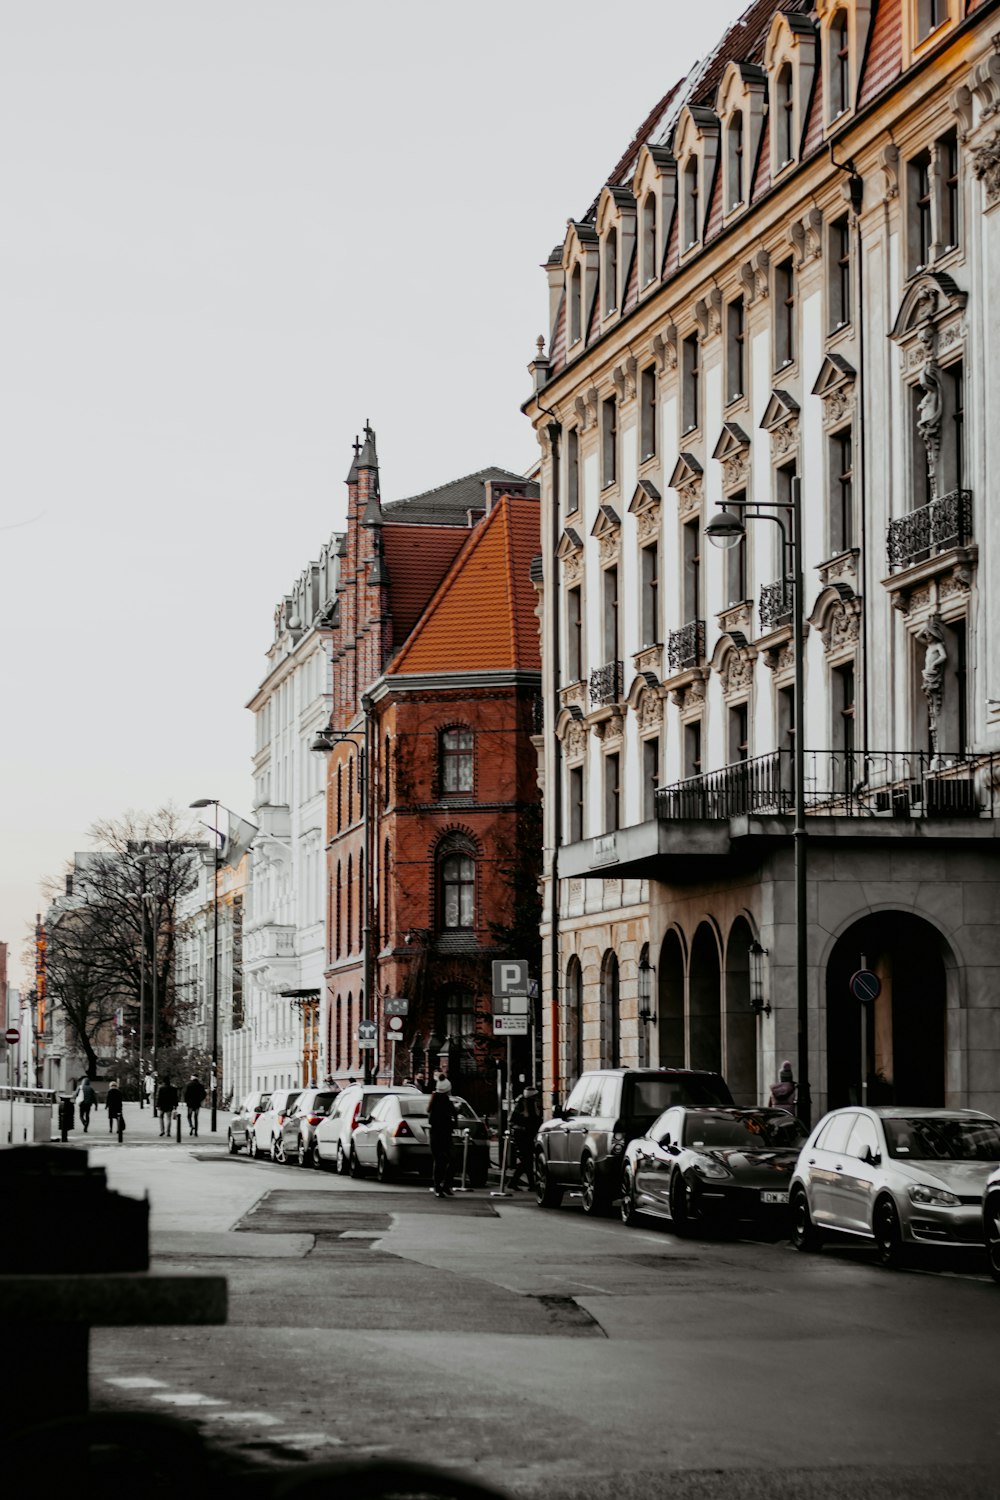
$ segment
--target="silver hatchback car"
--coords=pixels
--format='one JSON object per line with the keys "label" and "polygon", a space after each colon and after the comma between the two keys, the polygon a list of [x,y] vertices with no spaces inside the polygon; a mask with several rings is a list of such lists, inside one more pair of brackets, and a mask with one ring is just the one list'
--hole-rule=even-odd
{"label": "silver hatchback car", "polygon": [[1000,1122],[980,1111],[906,1107],[860,1108],[851,1106],[833,1111],[821,1120],[802,1149],[789,1186],[793,1244],[802,1251],[817,1249],[827,1234],[850,1235],[874,1241],[881,1262],[889,1267],[901,1265],[915,1245],[957,1247],[982,1243],[982,1198],[987,1180],[1000,1161]]}

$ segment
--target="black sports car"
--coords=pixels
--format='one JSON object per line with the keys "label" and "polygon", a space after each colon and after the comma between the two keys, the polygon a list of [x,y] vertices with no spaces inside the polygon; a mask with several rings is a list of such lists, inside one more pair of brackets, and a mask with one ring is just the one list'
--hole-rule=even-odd
{"label": "black sports car", "polygon": [[674,1107],[660,1115],[644,1136],[631,1140],[625,1152],[621,1189],[621,1214],[624,1224],[635,1224],[638,1215],[651,1214],[669,1218],[676,1233],[685,1234],[713,1223],[727,1228],[747,1223],[764,1232],[780,1232],[787,1227],[789,1180],[807,1133],[795,1116],[782,1109],[734,1108],[697,1109]]}

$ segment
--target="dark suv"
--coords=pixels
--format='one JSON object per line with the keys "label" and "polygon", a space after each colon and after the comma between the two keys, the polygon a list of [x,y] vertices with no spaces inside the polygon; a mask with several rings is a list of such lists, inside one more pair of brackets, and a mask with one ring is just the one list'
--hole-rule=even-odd
{"label": "dark suv", "polygon": [[732,1106],[733,1100],[724,1079],[719,1073],[682,1069],[637,1069],[615,1068],[583,1073],[562,1109],[540,1126],[535,1145],[536,1200],[542,1207],[558,1207],[566,1188],[580,1187],[584,1212],[595,1215],[606,1211],[617,1196],[625,1146],[634,1138],[643,1135],[660,1113],[675,1105],[699,1108]]}

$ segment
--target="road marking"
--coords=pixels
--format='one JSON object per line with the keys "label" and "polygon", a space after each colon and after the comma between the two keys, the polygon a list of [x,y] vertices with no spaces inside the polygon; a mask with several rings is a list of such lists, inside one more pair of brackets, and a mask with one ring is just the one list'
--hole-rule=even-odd
{"label": "road marking", "polygon": [[105,1377],[105,1383],[125,1389],[148,1389],[156,1388],[165,1389],[167,1383],[148,1376],[133,1376],[131,1377]]}
{"label": "road marking", "polygon": [[321,1431],[300,1433],[286,1433],[282,1440],[286,1445],[297,1444],[304,1446],[343,1446],[344,1440],[329,1435]]}
{"label": "road marking", "polygon": [[543,1279],[550,1279],[568,1285],[576,1285],[604,1295],[613,1295],[610,1291],[594,1284],[584,1282],[577,1278],[563,1276],[550,1273],[543,1273]]}
{"label": "road marking", "polygon": [[275,1427],[283,1424],[283,1419],[267,1412],[253,1411],[229,1411],[214,1410],[206,1413],[207,1416],[229,1422],[246,1424],[258,1427]]}
{"label": "road marking", "polygon": [[198,1406],[219,1407],[227,1404],[225,1401],[196,1392],[166,1392],[154,1393],[153,1399],[169,1404],[182,1407],[194,1407]]}

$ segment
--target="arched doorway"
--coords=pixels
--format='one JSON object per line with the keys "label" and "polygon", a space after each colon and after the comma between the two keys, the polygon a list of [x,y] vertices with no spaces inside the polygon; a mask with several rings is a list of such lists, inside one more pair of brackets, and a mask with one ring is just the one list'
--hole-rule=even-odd
{"label": "arched doorway", "polygon": [[567,1095],[583,1071],[582,971],[579,958],[572,954],[567,964],[565,986],[565,1044],[566,1050],[564,1076]]}
{"label": "arched doorway", "polygon": [[866,1010],[866,1043],[869,1103],[943,1105],[945,1101],[946,1031],[946,976],[943,943],[939,933],[927,921],[909,912],[883,911],[859,919],[838,939],[826,968],[828,1108],[862,1101],[862,1004],[850,993],[850,976],[863,964],[881,979],[881,994]]}
{"label": "arched doorway", "polygon": [[601,980],[601,1045],[603,1066],[617,1067],[621,1064],[620,1049],[620,976],[618,959],[614,950],[608,950],[604,957]]}
{"label": "arched doorway", "polygon": [[690,1067],[721,1072],[721,980],[719,948],[715,931],[706,921],[696,931],[691,951],[689,984]]}
{"label": "arched doorway", "polygon": [[677,930],[669,929],[665,935],[661,949],[658,970],[658,1065],[665,1067],[683,1067],[685,1063],[684,988],[684,955]]}
{"label": "arched doorway", "polygon": [[731,927],[726,945],[725,966],[725,1075],[736,1104],[749,1106],[758,1103],[757,1048],[758,1021],[751,1007],[749,951],[754,936],[747,919],[739,916]]}

